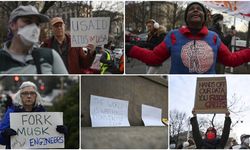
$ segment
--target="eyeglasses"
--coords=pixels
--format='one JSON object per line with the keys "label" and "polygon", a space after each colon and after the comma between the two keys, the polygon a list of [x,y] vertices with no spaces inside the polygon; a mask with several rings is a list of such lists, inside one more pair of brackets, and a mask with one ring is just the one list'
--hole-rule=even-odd
{"label": "eyeglasses", "polygon": [[29,96],[29,95],[33,97],[34,96],[36,96],[36,92],[23,92],[22,91],[21,96],[27,96],[25,97]]}

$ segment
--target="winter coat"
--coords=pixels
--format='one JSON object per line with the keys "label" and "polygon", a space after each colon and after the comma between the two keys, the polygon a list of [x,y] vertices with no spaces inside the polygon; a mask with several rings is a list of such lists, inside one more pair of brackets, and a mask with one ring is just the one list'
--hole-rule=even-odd
{"label": "winter coat", "polygon": [[[86,55],[81,47],[71,47],[71,39],[69,35],[65,34],[67,43],[68,45],[68,51],[67,62],[68,68],[67,68],[69,73],[72,74],[82,74],[84,69],[88,69],[92,64],[95,58],[95,55],[96,53],[93,54],[88,52]],[[44,42],[41,46],[44,47],[53,48],[52,45],[53,45],[53,41],[56,40],[54,36],[52,36],[52,37],[45,41]],[[59,53],[57,49],[56,51]]]}
{"label": "winter coat", "polygon": [[192,128],[193,138],[196,144],[196,148],[199,149],[224,149],[225,146],[229,137],[230,132],[231,118],[229,117],[225,117],[224,126],[221,138],[217,138],[211,141],[209,141],[206,139],[202,139],[199,129],[198,120],[197,122],[197,117],[192,117],[190,121],[191,121]]}
{"label": "winter coat", "polygon": [[147,41],[145,47],[151,50],[155,49],[153,48],[155,47],[163,41],[166,35],[166,28],[164,26],[160,26],[157,30],[156,28],[155,31],[156,32],[150,33],[148,35]]}
{"label": "winter coat", "polygon": [[[61,58],[55,50],[47,48],[33,47],[29,52],[24,58],[25,60],[22,61],[17,58],[13,57],[8,48],[11,44],[9,40],[8,42],[4,43],[4,47],[0,50],[0,58],[1,62],[0,65],[0,73],[5,74],[68,74],[68,72]],[[39,69],[37,68],[41,68],[40,69],[41,72],[38,71]]]}

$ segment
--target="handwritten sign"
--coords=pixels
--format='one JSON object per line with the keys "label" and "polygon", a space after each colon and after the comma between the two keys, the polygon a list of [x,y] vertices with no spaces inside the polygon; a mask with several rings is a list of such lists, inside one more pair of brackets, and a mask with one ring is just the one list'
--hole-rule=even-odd
{"label": "handwritten sign", "polygon": [[59,125],[63,125],[63,113],[61,112],[40,112],[36,113],[10,113],[10,127],[16,131],[18,135],[14,136],[11,136],[11,148],[15,149],[36,148],[64,148],[64,144],[65,140],[64,135],[56,131],[56,126]]}
{"label": "handwritten sign", "polygon": [[162,110],[159,108],[143,104],[142,105],[142,119],[144,123],[145,126],[163,126],[165,125],[161,122],[162,118],[161,120],[162,116]]}
{"label": "handwritten sign", "polygon": [[90,112],[92,127],[107,127],[126,126],[130,126],[128,119],[128,101],[121,100],[117,99],[104,97],[91,95],[90,106]]}
{"label": "handwritten sign", "polygon": [[197,78],[196,93],[195,101],[195,105],[194,107],[196,112],[201,113],[226,113],[227,111],[227,89],[226,78],[224,77],[210,77],[208,78]]}
{"label": "handwritten sign", "polygon": [[110,18],[108,17],[96,17],[92,18],[71,18],[70,23],[71,29],[70,27],[71,35],[71,43],[72,47],[82,47],[88,45],[86,44],[102,45],[107,44],[108,40],[109,29],[110,23]]}

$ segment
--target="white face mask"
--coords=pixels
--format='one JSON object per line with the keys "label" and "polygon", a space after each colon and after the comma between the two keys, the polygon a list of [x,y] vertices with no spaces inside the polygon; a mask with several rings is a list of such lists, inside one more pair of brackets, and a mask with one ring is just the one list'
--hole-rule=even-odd
{"label": "white face mask", "polygon": [[34,23],[32,24],[24,26],[26,27],[20,28],[19,28],[17,33],[20,37],[21,41],[22,39],[23,44],[27,46],[31,46],[36,43],[38,43],[40,34],[40,28]]}

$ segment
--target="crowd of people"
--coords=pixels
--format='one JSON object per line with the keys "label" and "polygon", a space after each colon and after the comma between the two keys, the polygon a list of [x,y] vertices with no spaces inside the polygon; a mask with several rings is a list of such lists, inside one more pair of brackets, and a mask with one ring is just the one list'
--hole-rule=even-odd
{"label": "crowd of people", "polygon": [[[30,5],[24,6],[21,5],[12,11],[10,15],[8,25],[9,31],[7,41],[3,43],[3,48],[1,48],[0,53],[1,64],[0,65],[0,73],[3,74],[72,74],[81,74],[89,72],[85,70],[90,70],[93,62],[96,56],[96,45],[90,44],[85,47],[71,47],[71,41],[70,36],[65,30],[65,24],[63,19],[59,17],[55,17],[51,19],[47,16],[39,13],[35,7]],[[53,36],[48,38],[44,41],[40,41],[40,35],[41,29],[40,24],[45,23],[50,22],[52,32]],[[103,61],[100,67],[102,69],[103,64],[109,67],[116,67],[117,72],[113,72],[123,74],[119,70],[119,60],[115,63],[113,55],[108,62]],[[93,73],[103,73],[106,71],[99,70]],[[109,66],[110,61],[115,64],[114,66]],[[103,55],[107,54],[103,51]]]}

